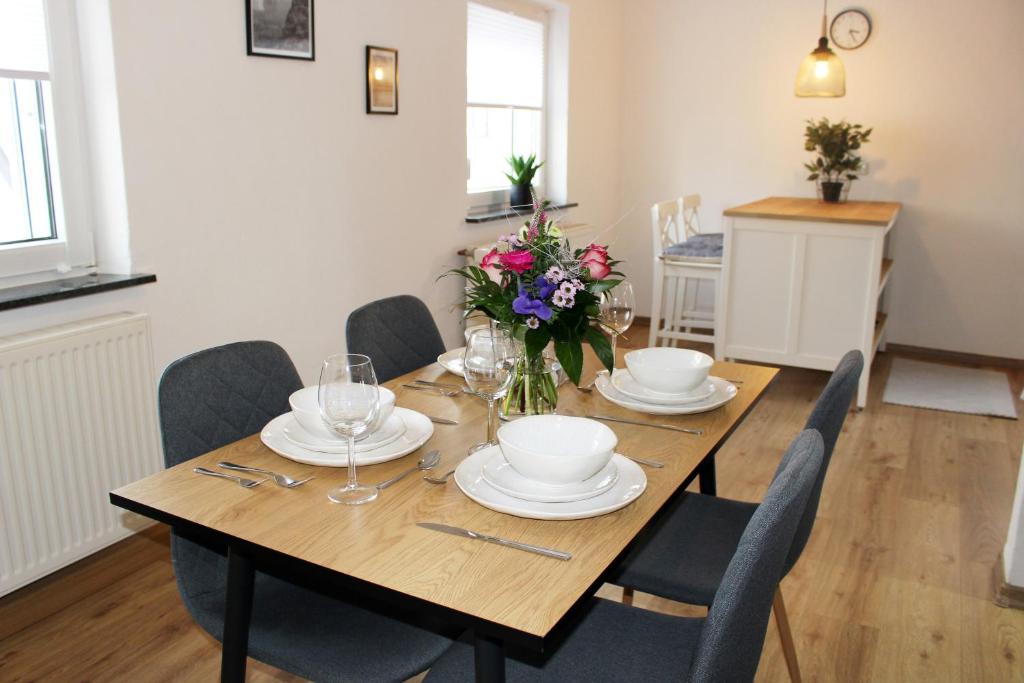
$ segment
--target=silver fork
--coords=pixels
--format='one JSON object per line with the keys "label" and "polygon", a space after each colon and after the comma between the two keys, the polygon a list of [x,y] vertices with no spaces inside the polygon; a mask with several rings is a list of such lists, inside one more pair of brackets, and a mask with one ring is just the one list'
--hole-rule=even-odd
{"label": "silver fork", "polygon": [[272,477],[277,485],[287,488],[294,488],[316,477],[312,476],[300,480],[265,469],[240,465],[224,461],[220,461],[217,465],[222,468],[231,470],[266,474]]}
{"label": "silver fork", "polygon": [[241,486],[245,488],[252,488],[264,483],[267,479],[254,480],[213,471],[203,467],[194,467],[193,472],[204,475],[209,476],[227,479],[233,481]]}

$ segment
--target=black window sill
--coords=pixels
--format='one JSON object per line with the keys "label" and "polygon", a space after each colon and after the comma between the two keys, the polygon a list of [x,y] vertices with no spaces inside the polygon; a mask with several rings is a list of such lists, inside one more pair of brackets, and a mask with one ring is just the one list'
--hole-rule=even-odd
{"label": "black window sill", "polygon": [[[469,215],[465,217],[465,223],[481,223],[523,216],[527,216],[532,214],[532,208],[514,208],[508,207],[488,212]],[[549,206],[547,210],[552,211],[562,210],[577,207],[579,203],[573,202]]]}
{"label": "black window sill", "polygon": [[140,273],[131,275],[99,274],[69,278],[0,289],[0,311],[41,304],[79,297],[156,282],[156,275]]}

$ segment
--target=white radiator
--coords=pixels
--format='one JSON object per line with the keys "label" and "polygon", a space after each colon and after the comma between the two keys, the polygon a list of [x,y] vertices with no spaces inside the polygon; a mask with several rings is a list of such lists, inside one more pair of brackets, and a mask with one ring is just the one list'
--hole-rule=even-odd
{"label": "white radiator", "polygon": [[149,321],[145,314],[120,313],[0,339],[0,595],[5,594],[123,538],[143,524],[108,503],[108,491],[157,471],[161,466]]}

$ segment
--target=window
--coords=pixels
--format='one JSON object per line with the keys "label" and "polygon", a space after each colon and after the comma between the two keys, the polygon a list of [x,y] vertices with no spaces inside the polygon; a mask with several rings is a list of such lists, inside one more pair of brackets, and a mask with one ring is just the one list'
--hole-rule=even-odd
{"label": "window", "polygon": [[[544,105],[545,75],[546,13],[542,8],[523,3],[503,3],[492,6],[469,2],[468,7],[467,42],[467,188],[472,204],[498,203],[507,199],[509,184],[505,174],[508,170],[507,158],[512,155],[545,157]],[[543,168],[533,183],[538,191],[543,193]]]}
{"label": "window", "polygon": [[[50,0],[59,9],[48,16],[45,0],[3,0],[0,4],[0,277],[58,269],[65,270],[73,265],[87,265],[92,259],[92,240],[86,239],[72,251],[65,218],[60,168],[58,160],[48,29],[60,31],[68,13],[58,0]],[[68,93],[74,92],[74,77],[69,72],[65,79]]]}

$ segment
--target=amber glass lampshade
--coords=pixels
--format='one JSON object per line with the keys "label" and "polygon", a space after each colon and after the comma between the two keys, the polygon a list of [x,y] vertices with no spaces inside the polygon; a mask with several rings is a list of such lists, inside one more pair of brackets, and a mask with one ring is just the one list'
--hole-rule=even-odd
{"label": "amber glass lampshade", "polygon": [[800,65],[795,84],[795,95],[801,97],[841,97],[845,95],[845,70],[842,63],[838,57],[828,46],[827,38],[823,36],[819,39],[818,47],[805,58]]}

